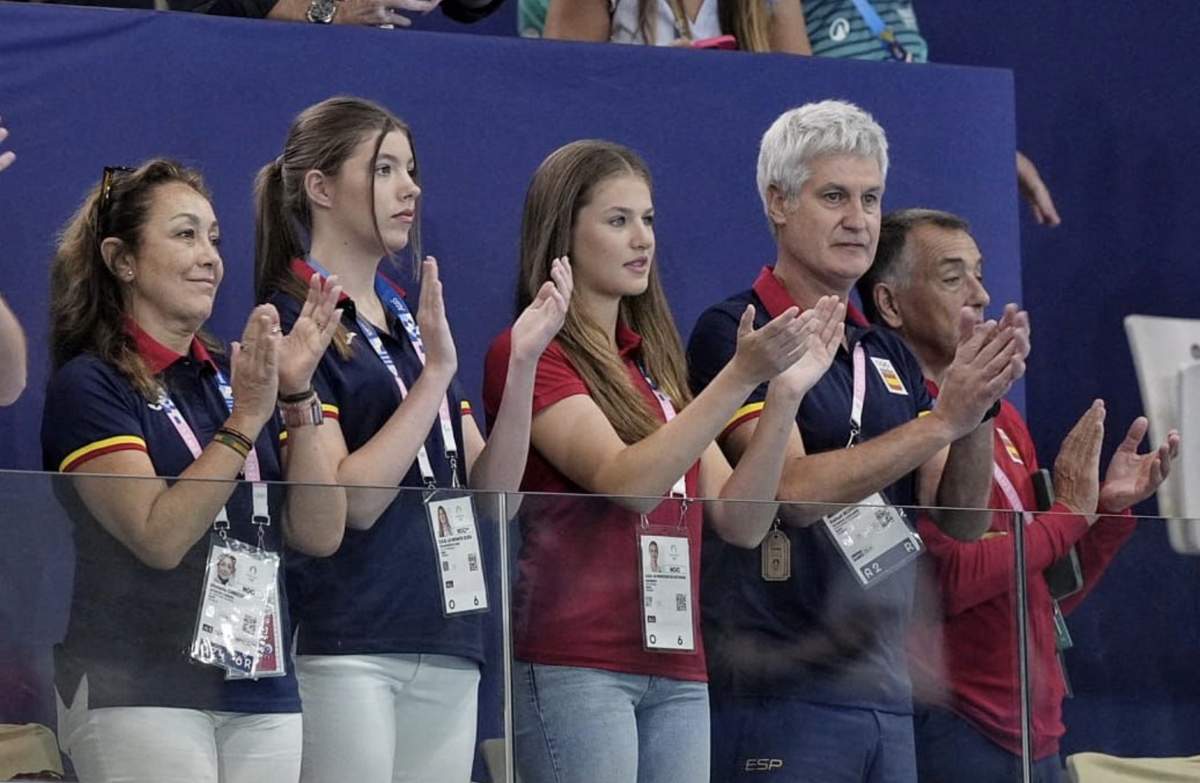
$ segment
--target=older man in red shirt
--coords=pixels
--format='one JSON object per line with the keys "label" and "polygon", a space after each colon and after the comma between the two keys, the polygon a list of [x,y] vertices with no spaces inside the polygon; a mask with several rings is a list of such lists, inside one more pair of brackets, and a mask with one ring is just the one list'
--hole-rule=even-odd
{"label": "older man in red shirt", "polygon": [[[990,529],[980,541],[959,541],[943,534],[929,519],[919,523],[940,601],[935,612],[941,633],[916,633],[910,658],[915,682],[933,682],[947,697],[919,707],[915,719],[919,777],[922,783],[952,783],[963,780],[1008,782],[1019,775],[1021,745],[1012,540],[1009,535],[1018,513],[1038,509],[1032,477],[1039,465],[1029,431],[1018,410],[1005,400],[995,421],[993,483],[989,507],[996,509]],[[1064,732],[1061,705],[1067,689],[1057,652],[1070,643],[1062,617],[1080,603],[1136,527],[1129,508],[1155,493],[1178,451],[1179,435],[1172,431],[1166,444],[1147,454],[1137,453],[1149,425],[1143,416],[1134,421],[1100,481],[1099,464],[1105,413],[1103,400],[1095,400],[1064,440],[1053,468],[1057,502],[1044,514],[1024,514],[1029,582],[1034,780],[1053,783],[1062,779],[1059,742]],[[869,319],[898,331],[917,357],[933,395],[954,354],[962,308],[975,308],[980,321],[990,300],[983,282],[983,257],[963,219],[945,212],[909,208],[884,217],[874,264],[857,286]],[[1076,546],[1083,573],[1083,587],[1059,604],[1041,573]]]}

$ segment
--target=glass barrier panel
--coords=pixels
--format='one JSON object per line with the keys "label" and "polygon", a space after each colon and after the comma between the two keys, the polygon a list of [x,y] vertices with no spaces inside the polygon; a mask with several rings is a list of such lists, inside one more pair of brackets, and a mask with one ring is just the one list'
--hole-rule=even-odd
{"label": "glass barrier panel", "polygon": [[[0,472],[0,500],[8,540],[0,559],[0,781],[17,775],[100,781],[122,778],[161,780],[167,769],[187,780],[208,779],[206,764],[253,765],[262,780],[296,780],[304,763],[308,780],[375,780],[380,769],[407,769],[425,780],[502,780],[504,761],[503,532],[503,496],[478,493],[124,477]],[[348,498],[353,515],[335,513]]]}
{"label": "glass barrier panel", "polygon": [[[972,680],[986,679],[988,700],[1008,710],[999,729],[1006,732],[1006,775],[992,780],[1020,780],[1020,681],[1011,513],[857,505],[821,505],[525,494],[508,536],[513,549],[513,735],[517,778],[525,783],[554,780],[554,770],[605,768],[615,780],[636,780],[649,767],[664,780],[743,780],[764,772],[780,780],[833,780],[860,773],[884,780],[910,780],[920,765],[926,780],[971,778],[955,745],[940,742],[948,726],[959,732],[960,696]],[[974,585],[969,564],[984,541],[991,559],[988,585]],[[983,604],[983,620],[961,617]],[[977,539],[966,543],[943,531]]]}
{"label": "glass barrier panel", "polygon": [[1072,780],[1200,780],[1200,679],[1195,674],[1195,662],[1200,654],[1200,609],[1193,586],[1200,582],[1200,549],[1190,542],[1200,541],[1200,520],[1143,516],[1131,513],[1080,515],[1065,513],[1056,506],[1054,512],[1040,513],[1028,520],[1026,541],[1029,581],[1030,659],[1041,664],[1031,666],[1033,773],[1061,759]]}
{"label": "glass barrier panel", "polygon": [[[1195,592],[1200,562],[1186,542],[1200,539],[1200,521],[1147,517],[807,504],[266,484],[266,515],[255,515],[255,487],[242,483],[0,471],[0,500],[8,542],[0,554],[0,760],[19,747],[24,766],[0,770],[0,780],[20,774],[104,781],[124,764],[164,764],[165,747],[194,740],[197,714],[210,735],[274,748],[272,779],[293,779],[303,762],[316,780],[367,779],[375,766],[422,768],[434,779],[538,783],[570,767],[588,779],[634,780],[650,771],[668,780],[828,779],[856,764],[886,779],[1019,781],[1149,764],[1151,779],[1195,773],[1200,687],[1192,666],[1200,649]],[[332,512],[341,497],[350,511],[344,529]]]}

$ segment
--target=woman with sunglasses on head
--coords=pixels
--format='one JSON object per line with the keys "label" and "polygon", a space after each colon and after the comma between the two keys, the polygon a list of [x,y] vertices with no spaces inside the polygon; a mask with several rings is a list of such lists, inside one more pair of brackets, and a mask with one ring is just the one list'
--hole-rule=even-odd
{"label": "woman with sunglasses on head", "polygon": [[[480,527],[467,502],[426,490],[462,488],[515,492],[524,467],[529,440],[530,402],[537,359],[563,322],[572,285],[569,265],[560,262],[514,325],[514,351],[505,371],[513,390],[486,444],[454,379],[458,359],[444,311],[438,263],[431,257],[420,262],[420,290],[415,318],[389,257],[406,250],[419,259],[420,176],[410,128],[387,109],[363,99],[337,96],[305,109],[294,121],[281,155],[260,171],[257,187],[258,230],[257,289],[259,298],[276,303],[286,324],[298,310],[306,281],[335,272],[345,287],[340,324],[314,379],[332,421],[323,434],[340,482],[348,487],[348,531],[334,556],[302,562],[288,574],[298,626],[297,665],[305,708],[304,781],[356,780],[365,783],[408,780],[467,783],[474,755],[478,687],[484,652],[482,617],[487,593],[466,590],[473,581],[482,591]],[[438,537],[441,517],[446,517],[454,535]]]}
{"label": "woman with sunglasses on head", "polygon": [[[629,149],[609,142],[588,140],[567,144],[542,161],[527,192],[523,213],[518,308],[534,298],[553,272],[552,259],[570,255],[576,286],[563,329],[539,362],[533,399],[532,447],[521,490],[553,494],[524,500],[520,517],[522,540],[514,599],[516,758],[525,783],[670,783],[708,780],[709,727],[705,661],[697,616],[701,527],[740,547],[756,548],[771,529],[787,434],[803,395],[823,374],[841,337],[843,308],[830,296],[802,315],[793,307],[759,330],[752,329],[753,307],[742,318],[734,357],[715,383],[693,399],[688,390],[684,354],[661,284],[657,261],[650,176],[645,163]],[[713,442],[756,384],[771,381],[762,416],[771,420],[734,470]],[[485,369],[485,400],[489,413],[509,402],[505,371],[514,338],[506,331],[491,345]],[[715,498],[716,502],[688,504],[688,498]],[[756,504],[719,502],[737,499],[768,501]]]}
{"label": "woman with sunglasses on head", "polygon": [[[339,288],[331,283],[308,288],[303,315],[284,333],[273,306],[256,307],[229,357],[204,329],[224,274],[219,229],[207,189],[196,171],[156,158],[135,169],[108,169],[62,232],[51,270],[52,376],[46,396],[42,433],[45,467],[72,476],[56,488],[74,524],[77,559],[73,599],[66,638],[56,651],[56,683],[60,701],[59,740],[83,781],[254,783],[298,780],[301,744],[300,702],[290,662],[289,613],[279,571],[282,543],[316,556],[336,550],[345,523],[345,493],[332,485],[335,478],[320,449],[320,401],[304,391],[329,340]],[[279,451],[280,412],[291,436],[285,453]],[[236,577],[217,565],[234,553],[239,566]],[[265,481],[299,482],[286,488]]]}

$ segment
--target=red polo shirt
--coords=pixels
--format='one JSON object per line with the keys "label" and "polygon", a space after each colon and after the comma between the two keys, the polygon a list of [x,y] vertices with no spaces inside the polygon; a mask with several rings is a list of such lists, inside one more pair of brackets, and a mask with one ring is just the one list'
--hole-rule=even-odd
{"label": "red polo shirt", "polygon": [[[941,609],[931,623],[915,626],[910,657],[918,700],[940,692],[949,700],[947,706],[1011,753],[1021,753],[1013,546],[1010,534],[1014,514],[1000,511],[993,516],[991,528],[980,541],[962,542],[945,535],[927,518],[921,517],[918,528],[927,545]],[[1048,512],[1034,515],[1025,528],[1028,569],[1034,755],[1037,760],[1057,753],[1064,730],[1061,708],[1066,689],[1056,655],[1051,596],[1042,572],[1078,542],[1084,577],[1084,589],[1062,602],[1064,613],[1073,609],[1100,578],[1110,561],[1135,528],[1129,515],[1100,518],[1090,530],[1084,517],[1058,502]],[[994,460],[1015,487],[1025,510],[1037,509],[1031,473],[1038,471],[1037,455],[1028,429],[1016,408],[1005,400],[995,421]],[[1012,509],[1012,505],[994,479],[989,504],[993,509]],[[937,395],[937,386],[928,381],[930,394]]]}
{"label": "red polo shirt", "polygon": [[[696,649],[693,653],[648,652],[643,647],[637,535],[643,517],[585,490],[560,472],[537,450],[531,447],[521,488],[525,492],[557,494],[524,497],[519,516],[521,540],[514,600],[515,655],[520,659],[535,663],[592,668],[694,681],[708,680],[698,617],[702,520],[701,504],[690,504],[681,521],[681,503],[667,498],[646,517],[650,525],[678,526],[688,537],[692,576],[691,601]],[[569,396],[591,394],[556,339],[545,351],[538,364],[532,406],[534,416]],[[484,400],[489,423],[495,419],[503,394],[511,348],[509,330],[493,341],[485,363]],[[655,396],[636,365],[642,338],[624,325],[618,325],[618,352],[634,385],[652,411],[664,418]],[[688,497],[698,495],[699,461],[685,474]]]}

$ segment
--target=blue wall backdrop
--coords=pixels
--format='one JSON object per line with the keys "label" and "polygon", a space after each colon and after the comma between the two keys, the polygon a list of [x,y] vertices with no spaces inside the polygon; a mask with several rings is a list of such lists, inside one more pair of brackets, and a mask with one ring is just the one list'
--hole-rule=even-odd
{"label": "blue wall backdrop", "polygon": [[[1075,417],[1095,395],[1110,402],[1109,447],[1141,408],[1120,318],[1130,312],[1196,316],[1197,270],[1190,236],[1191,186],[1200,176],[1200,89],[1191,74],[1195,50],[1190,38],[1167,33],[1200,26],[1200,7],[1191,2],[1014,4],[1000,0],[923,0],[917,7],[935,62],[1013,69],[1020,145],[1039,164],[1066,222],[1049,232],[1018,216],[1011,157],[1014,137],[1012,76],[1003,71],[938,66],[912,67],[452,36],[0,4],[0,108],[21,159],[0,177],[0,285],[29,329],[36,357],[29,396],[0,414],[0,466],[37,468],[47,265],[54,235],[103,167],[166,152],[196,163],[208,173],[226,238],[227,277],[213,322],[219,335],[233,337],[250,305],[251,183],[256,168],[277,154],[290,118],[303,107],[338,91],[383,100],[414,125],[425,179],[427,248],[444,262],[449,307],[468,389],[476,390],[485,342],[509,321],[521,197],[534,166],[557,144],[588,135],[629,143],[647,157],[656,178],[660,255],[671,299],[684,332],[707,303],[746,284],[771,250],[753,184],[756,139],[772,118],[788,106],[823,97],[846,97],[871,110],[888,130],[894,152],[887,208],[920,204],[954,209],[971,219],[989,261],[989,284],[997,302],[1021,298],[1034,315],[1035,343],[1027,389],[1030,419],[1047,464]],[[1195,753],[1200,747],[1200,680],[1193,673],[1200,642],[1199,562],[1172,555],[1161,527],[1147,522],[1073,621],[1079,647],[1069,657],[1078,696],[1067,708],[1067,750],[1098,749],[1130,755]],[[64,551],[62,535],[50,533],[35,554],[18,547],[0,552],[1,604],[34,594],[52,606],[57,595],[33,565]],[[431,15],[422,27],[509,34],[515,3],[481,25],[463,29]],[[52,638],[56,625],[42,617],[35,633]],[[4,621],[0,640],[15,641],[14,625]]]}
{"label": "blue wall backdrop", "polygon": [[424,178],[426,247],[444,263],[448,302],[468,389],[477,390],[486,342],[509,321],[521,203],[531,171],[552,148],[579,137],[605,137],[629,144],[646,156],[656,180],[660,258],[678,320],[685,333],[705,305],[748,284],[773,251],[753,181],[758,138],[778,112],[808,100],[844,96],[871,110],[889,132],[893,162],[886,204],[953,203],[973,221],[985,245],[1006,262],[994,275],[999,300],[1020,299],[1015,189],[1007,156],[1013,142],[1011,79],[1006,72],[949,68],[902,69],[865,63],[618,47],[297,25],[139,12],[0,4],[0,106],[21,159],[0,181],[6,216],[0,229],[6,291],[21,291],[14,303],[35,345],[31,395],[0,415],[6,467],[37,468],[38,389],[45,381],[44,353],[46,272],[55,234],[106,165],[135,162],[155,154],[173,155],[200,166],[208,174],[225,240],[226,281],[214,312],[214,329],[226,338],[236,335],[251,303],[252,179],[259,166],[278,155],[291,118],[305,106],[338,92],[380,99],[412,123]]}

